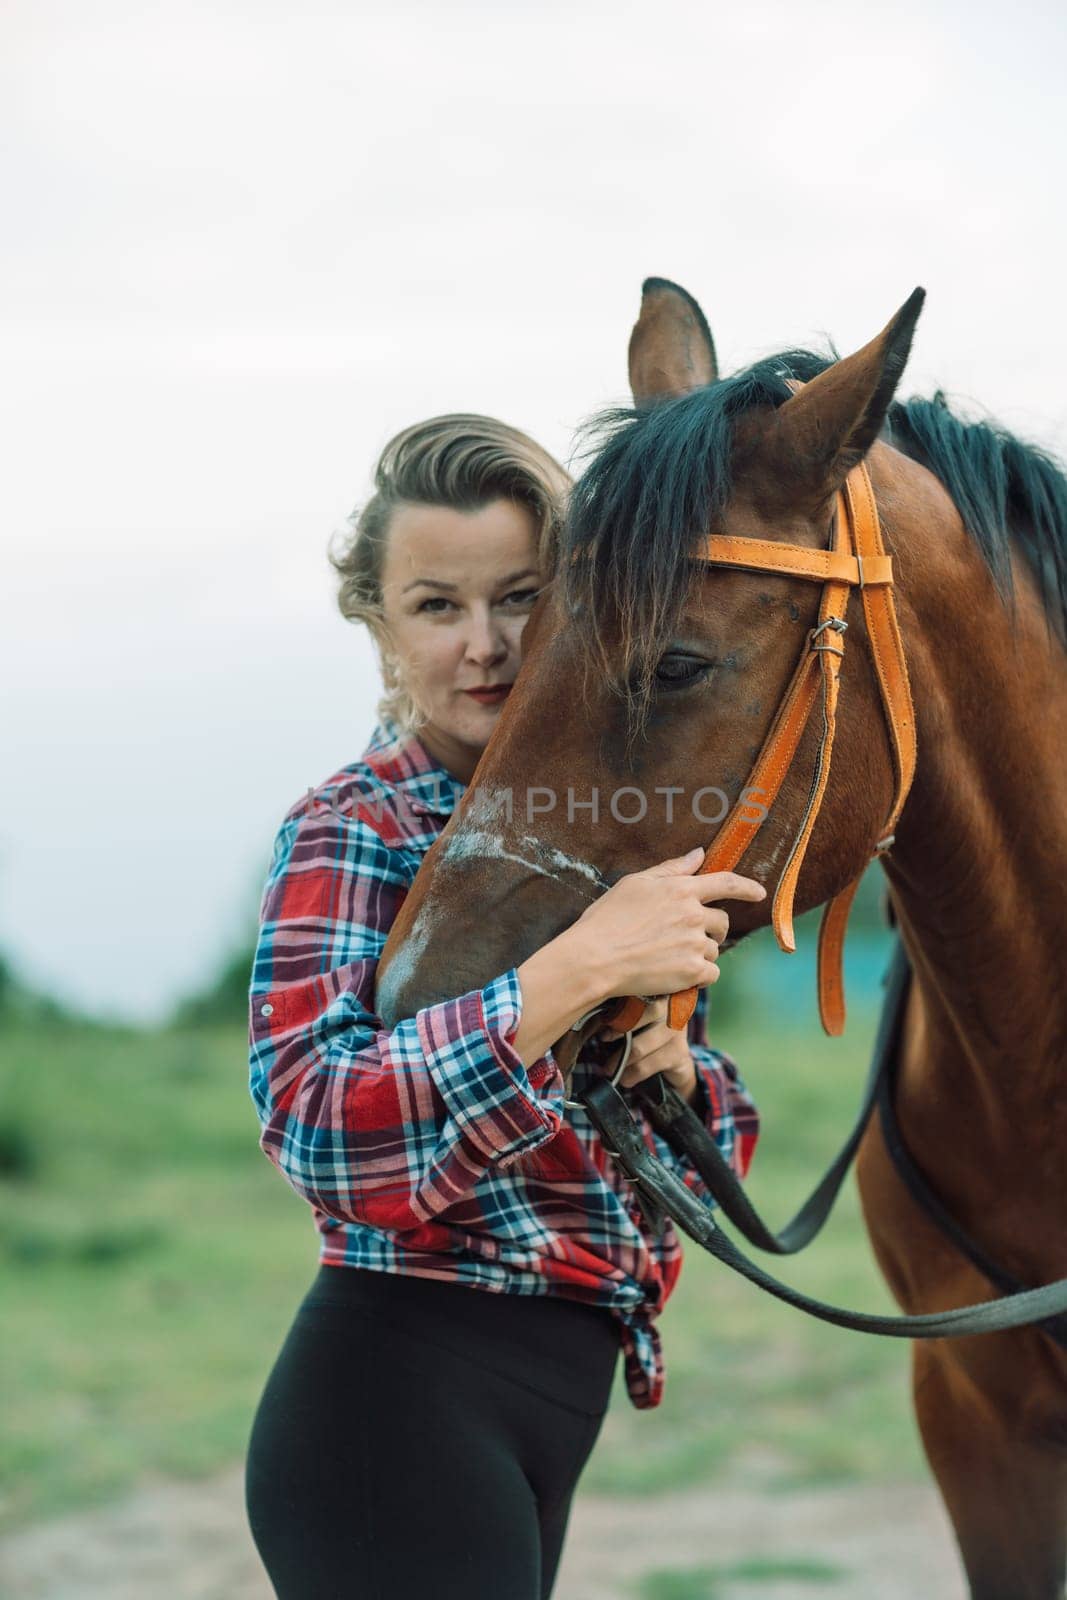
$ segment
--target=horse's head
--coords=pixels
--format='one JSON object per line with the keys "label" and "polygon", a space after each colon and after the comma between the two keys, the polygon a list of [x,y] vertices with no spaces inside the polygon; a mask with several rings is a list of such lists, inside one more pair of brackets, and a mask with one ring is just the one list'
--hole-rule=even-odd
{"label": "horse's head", "polygon": [[[876,440],[907,357],[922,297],[918,290],[876,338],[851,357],[830,364],[795,351],[718,382],[710,333],[697,303],[675,286],[650,279],[629,347],[635,408],[607,418],[605,437],[576,486],[555,577],[527,626],[522,669],[460,808],[426,860],[389,938],[379,975],[379,1011],[389,1025],[427,1004],[480,986],[554,937],[617,877],[710,842],[743,789],[818,612],[820,587],[793,577],[711,566],[698,560],[701,540],[714,532],[814,548],[827,546],[836,495],[849,471],[865,457],[892,519],[897,456]],[[823,903],[858,875],[878,838],[893,794],[893,765],[859,605],[851,610],[849,647],[842,665],[835,762],[798,885],[797,910]],[[810,722],[768,817],[737,866],[772,889],[804,813],[819,743],[818,714]],[[760,906],[731,903],[731,944],[768,919],[769,898]]]}

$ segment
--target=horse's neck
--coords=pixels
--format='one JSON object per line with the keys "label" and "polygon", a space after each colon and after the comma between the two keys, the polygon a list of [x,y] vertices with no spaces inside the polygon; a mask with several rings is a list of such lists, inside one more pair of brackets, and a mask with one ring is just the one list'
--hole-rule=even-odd
{"label": "horse's neck", "polygon": [[917,775],[886,866],[914,960],[921,995],[928,1074],[937,1073],[943,1087],[967,1087],[1003,1117],[1003,1094],[1040,1103],[1063,1067],[1067,1038],[1067,988],[1062,977],[1067,941],[1067,785],[1067,654],[1049,633],[1041,600],[1025,564],[1016,560],[1017,625],[992,591],[976,552],[969,579],[958,568],[955,586],[945,573],[923,593],[911,586],[914,689],[919,753]]}

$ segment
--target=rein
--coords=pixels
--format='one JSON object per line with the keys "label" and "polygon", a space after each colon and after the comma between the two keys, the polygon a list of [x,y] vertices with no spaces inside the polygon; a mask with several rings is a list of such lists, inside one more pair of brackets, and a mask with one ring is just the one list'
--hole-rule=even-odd
{"label": "rein", "polygon": [[884,1336],[919,1339],[969,1336],[1037,1324],[1059,1347],[1067,1349],[1067,1277],[1037,1288],[1022,1288],[994,1265],[947,1213],[905,1152],[890,1109],[894,1062],[911,968],[900,935],[887,977],[888,985],[860,1112],[846,1142],[805,1204],[781,1233],[776,1235],[760,1216],[699,1116],[661,1076],[641,1082],[630,1092],[647,1107],[650,1120],[670,1145],[695,1168],[726,1217],[752,1245],[778,1255],[796,1253],[812,1240],[826,1222],[876,1103],[879,1107],[893,1159],[915,1200],[925,1207],[933,1200],[932,1217],[959,1249],[1003,1294],[1001,1298],[936,1313],[894,1316],[855,1312],[808,1296],[778,1280],[745,1255],[721,1229],[712,1211],[653,1154],[619,1089],[605,1076],[584,1089],[578,1097],[608,1151],[631,1181],[646,1218],[657,1231],[667,1215],[706,1250],[752,1284],[817,1319],[848,1329]]}

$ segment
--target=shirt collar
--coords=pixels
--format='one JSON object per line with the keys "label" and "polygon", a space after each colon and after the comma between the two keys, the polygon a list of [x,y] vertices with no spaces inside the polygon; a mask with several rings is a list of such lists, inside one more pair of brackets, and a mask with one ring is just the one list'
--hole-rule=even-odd
{"label": "shirt collar", "polygon": [[383,785],[391,789],[403,791],[407,807],[416,814],[450,816],[466,788],[432,758],[416,735],[404,730],[390,718],[382,717],[372,734],[363,759]]}

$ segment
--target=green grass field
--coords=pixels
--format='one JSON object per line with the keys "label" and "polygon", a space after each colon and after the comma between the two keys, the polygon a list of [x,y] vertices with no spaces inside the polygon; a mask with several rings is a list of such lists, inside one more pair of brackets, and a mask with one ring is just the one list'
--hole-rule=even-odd
{"label": "green grass field", "polygon": [[[315,1270],[316,1240],[309,1214],[258,1150],[256,1118],[247,1091],[244,1031],[235,1027],[141,1031],[40,1024],[6,1028],[0,1041],[0,1300],[4,1308],[1,1514],[4,1527],[105,1499],[150,1476],[204,1474],[241,1455],[260,1388],[297,1302]],[[584,1481],[592,1490],[639,1495],[718,1476],[759,1473],[769,1492],[812,1481],[897,1479],[923,1472],[908,1397],[907,1346],[823,1327],[757,1293],[687,1244],[682,1281],[661,1322],[668,1362],[667,1395],[658,1411],[638,1413],[620,1386]],[[753,1196],[778,1225],[802,1197],[848,1125],[859,1091],[876,1016],[855,1011],[844,1040],[827,1040],[819,1030],[813,1015],[784,1033],[774,1019],[726,1023],[715,1037],[738,1061],[761,1106],[765,1130],[750,1179]],[[888,1309],[890,1301],[873,1266],[851,1184],[829,1229],[803,1260],[785,1264],[785,1276],[813,1292],[857,1306]]]}

